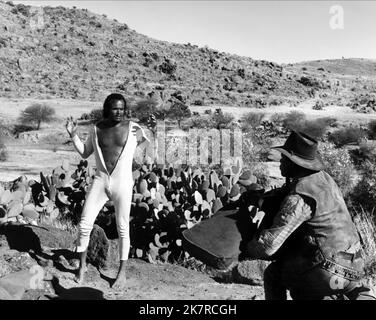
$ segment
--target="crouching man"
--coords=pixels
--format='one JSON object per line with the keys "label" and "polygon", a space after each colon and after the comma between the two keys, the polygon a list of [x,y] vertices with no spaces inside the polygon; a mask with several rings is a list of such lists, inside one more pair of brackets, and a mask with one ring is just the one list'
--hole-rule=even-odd
{"label": "crouching man", "polygon": [[288,289],[292,298],[303,300],[341,299],[375,300],[372,291],[362,285],[362,280],[364,276],[364,258],[358,233],[347,208],[340,190],[330,175],[323,171],[324,166],[317,152],[317,141],[302,133],[292,132],[283,146],[275,147],[282,155],[280,162],[281,174],[289,180],[289,193],[284,199],[279,210],[270,227],[259,231],[247,245],[246,251],[248,256],[253,259],[273,260],[264,273],[265,300],[286,300]]}

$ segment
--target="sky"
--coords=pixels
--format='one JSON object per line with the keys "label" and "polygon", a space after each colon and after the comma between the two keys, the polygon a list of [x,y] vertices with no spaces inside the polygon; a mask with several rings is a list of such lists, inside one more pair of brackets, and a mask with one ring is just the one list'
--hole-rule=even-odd
{"label": "sky", "polygon": [[123,1],[76,1],[33,1],[24,0],[12,2],[38,6],[58,6],[84,8],[95,13],[104,14],[109,18],[126,23],[131,29],[155,39],[178,43],[189,43],[200,46],[208,46],[213,49],[243,56],[281,63],[291,63],[312,60],[347,58],[376,58],[376,1],[214,1]]}

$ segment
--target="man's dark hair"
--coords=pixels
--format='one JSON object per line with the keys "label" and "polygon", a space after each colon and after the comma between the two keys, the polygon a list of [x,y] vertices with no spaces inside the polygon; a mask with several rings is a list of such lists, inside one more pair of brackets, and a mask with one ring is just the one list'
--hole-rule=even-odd
{"label": "man's dark hair", "polygon": [[125,99],[123,95],[117,93],[113,93],[106,97],[106,98],[104,102],[103,109],[103,118],[108,118],[109,114],[110,107],[113,101],[123,101],[124,105],[124,113],[127,109],[127,104]]}

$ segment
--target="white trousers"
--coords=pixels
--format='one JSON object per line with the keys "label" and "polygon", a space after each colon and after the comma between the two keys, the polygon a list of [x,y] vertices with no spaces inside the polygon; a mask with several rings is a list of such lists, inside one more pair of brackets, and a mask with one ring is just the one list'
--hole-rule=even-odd
{"label": "white trousers", "polygon": [[132,196],[133,180],[129,178],[129,181],[120,181],[119,177],[113,177],[103,172],[99,172],[99,175],[96,175],[88,193],[85,202],[80,223],[79,224],[79,231],[78,244],[76,248],[76,252],[82,252],[86,251],[89,244],[90,236],[95,221],[100,211],[108,199],[112,200],[114,204],[117,229],[119,237],[119,252],[120,260],[127,260],[129,255],[130,245],[129,224],[129,220]]}

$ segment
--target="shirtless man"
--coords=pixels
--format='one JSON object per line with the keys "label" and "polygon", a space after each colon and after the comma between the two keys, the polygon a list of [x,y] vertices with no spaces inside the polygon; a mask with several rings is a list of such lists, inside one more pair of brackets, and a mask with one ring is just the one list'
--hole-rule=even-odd
{"label": "shirtless man", "polygon": [[77,134],[77,122],[70,118],[66,124],[66,128],[78,153],[85,159],[94,152],[97,170],[95,177],[86,198],[79,227],[79,237],[76,251],[81,253],[79,269],[75,281],[82,283],[86,269],[86,257],[91,231],[97,215],[107,200],[111,199],[114,203],[116,220],[119,237],[119,245],[120,265],[116,279],[112,286],[115,290],[123,288],[126,282],[125,263],[128,257],[130,247],[129,228],[129,217],[131,206],[133,184],[132,165],[133,158],[136,147],[149,142],[143,130],[137,123],[124,119],[127,106],[124,97],[119,94],[111,94],[106,99],[103,106],[103,119],[94,126],[85,144],[81,141]]}

